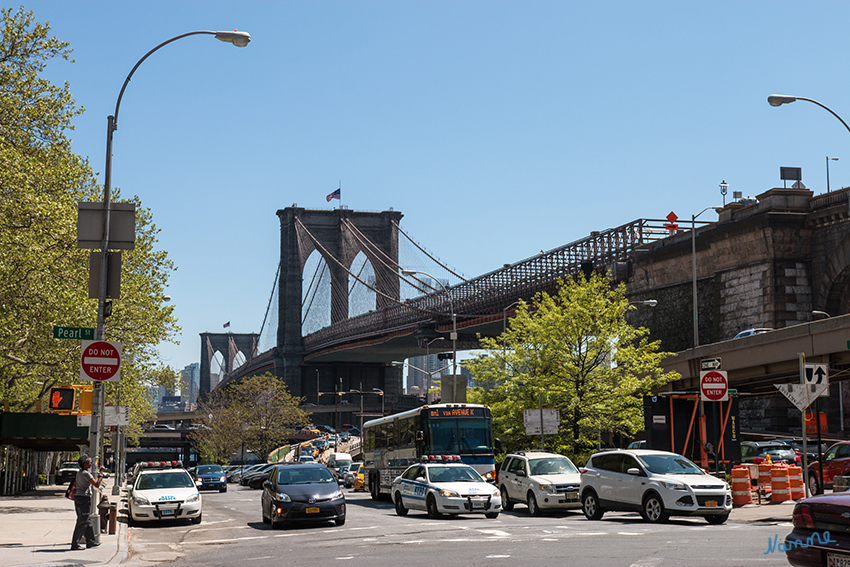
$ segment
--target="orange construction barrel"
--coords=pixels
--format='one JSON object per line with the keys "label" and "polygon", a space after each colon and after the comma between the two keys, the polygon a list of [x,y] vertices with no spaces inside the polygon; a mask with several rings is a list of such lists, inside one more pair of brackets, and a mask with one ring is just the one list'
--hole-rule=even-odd
{"label": "orange construction barrel", "polygon": [[741,506],[753,503],[749,470],[747,467],[739,465],[732,468],[731,474],[732,478],[732,494],[734,506]]}
{"label": "orange construction barrel", "polygon": [[789,481],[791,493],[791,500],[797,500],[805,498],[805,494],[802,468],[798,466],[791,466],[789,469]]}
{"label": "orange construction barrel", "polygon": [[791,500],[791,494],[789,478],[789,467],[784,464],[778,464],[773,466],[771,470],[772,502],[782,502]]}
{"label": "orange construction barrel", "polygon": [[771,491],[771,472],[772,464],[764,463],[760,463],[758,466],[758,482],[760,487],[767,491]]}

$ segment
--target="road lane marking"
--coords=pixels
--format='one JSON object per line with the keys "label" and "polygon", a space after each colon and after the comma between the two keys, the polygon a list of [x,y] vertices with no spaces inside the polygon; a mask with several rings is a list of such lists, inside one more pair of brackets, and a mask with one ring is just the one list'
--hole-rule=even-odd
{"label": "road lane marking", "polygon": [[509,558],[512,556],[508,555],[489,555],[484,558],[490,559],[493,558]]}

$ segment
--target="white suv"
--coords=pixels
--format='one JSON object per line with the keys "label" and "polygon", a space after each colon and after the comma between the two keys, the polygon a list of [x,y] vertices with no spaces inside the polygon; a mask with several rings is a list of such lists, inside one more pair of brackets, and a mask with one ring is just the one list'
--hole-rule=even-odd
{"label": "white suv", "polygon": [[638,511],[647,522],[665,522],[669,516],[703,516],[711,524],[723,524],[732,510],[732,495],[727,483],[706,473],[699,467],[683,456],[669,452],[648,450],[619,450],[594,454],[581,470],[581,500],[585,516],[591,520],[599,520],[605,511]]}
{"label": "white suv", "polygon": [[536,451],[520,451],[507,456],[503,462],[499,474],[499,484],[502,495],[502,505],[505,510],[511,511],[515,503],[525,503],[531,516],[540,516],[545,509],[576,509],[582,506],[579,498],[580,476],[578,469],[567,457],[558,454]]}

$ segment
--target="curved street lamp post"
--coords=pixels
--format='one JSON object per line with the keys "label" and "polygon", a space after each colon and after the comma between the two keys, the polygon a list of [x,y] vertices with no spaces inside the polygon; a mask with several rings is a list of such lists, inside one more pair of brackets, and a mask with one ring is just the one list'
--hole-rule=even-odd
{"label": "curved street lamp post", "polygon": [[[107,290],[110,217],[112,160],[112,145],[114,132],[118,129],[117,118],[124,92],[137,68],[152,54],[169,43],[193,35],[212,35],[222,41],[241,47],[247,46],[251,39],[249,32],[209,31],[199,30],[178,35],[154,47],[137,62],[124,81],[117,100],[114,114],[108,116],[106,152],[106,161],[104,173],[103,214],[103,227],[100,262],[97,324],[95,332],[95,340],[104,340],[105,312]],[[90,450],[95,463],[99,462],[102,438],[100,431],[102,423],[104,400],[101,383],[95,382],[93,389],[93,409],[90,433]]]}

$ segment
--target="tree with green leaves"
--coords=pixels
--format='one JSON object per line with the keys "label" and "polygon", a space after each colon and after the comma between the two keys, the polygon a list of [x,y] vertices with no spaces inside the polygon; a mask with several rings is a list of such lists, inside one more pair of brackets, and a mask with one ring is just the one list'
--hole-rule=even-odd
{"label": "tree with green leaves", "polygon": [[307,414],[298,407],[302,400],[291,396],[282,380],[269,373],[246,378],[223,389],[212,392],[205,402],[200,403],[198,412],[200,428],[192,432],[192,439],[198,445],[203,461],[225,463],[242,445],[260,459],[266,460],[271,452],[285,444],[298,427],[307,422]]}
{"label": "tree with green leaves", "polygon": [[[3,8],[0,44],[0,286],[0,399],[7,400],[12,411],[34,411],[39,400],[45,408],[51,386],[79,382],[80,342],[53,339],[52,326],[95,327],[97,302],[88,298],[89,251],[76,248],[77,202],[99,202],[103,194],[87,161],[72,152],[68,133],[73,130],[72,120],[84,111],[76,106],[67,83],[59,87],[41,76],[48,62],[56,58],[72,64],[70,45],[50,35],[50,25],[34,22],[31,11]],[[151,368],[157,359],[156,344],[173,339],[178,329],[172,307],[163,304],[163,291],[173,267],[165,252],[154,250],[157,231],[150,214],[136,197],[136,249],[123,253],[121,299],[114,302],[113,314],[105,324],[106,340],[121,341],[126,358],[122,366],[122,382],[106,384],[107,403],[131,406],[130,440],[141,432],[140,423],[153,414],[153,402],[148,393],[148,386],[175,386],[177,373],[166,367]]]}
{"label": "tree with green leaves", "polygon": [[581,277],[560,282],[556,295],[538,294],[531,304],[520,301],[514,318],[502,336],[493,338],[481,337],[480,342],[487,352],[465,363],[475,381],[482,385],[471,392],[470,401],[488,404],[492,410],[495,436],[500,437],[508,450],[527,449],[537,445],[539,439],[525,436],[522,410],[538,408],[541,394],[544,408],[558,408],[560,416],[559,432],[548,447],[584,462],[602,433],[629,436],[643,429],[642,397],[653,388],[676,378],[675,373],[664,373],[659,364],[669,353],[659,351],[660,341],[649,342],[647,329],[632,327],[625,319],[627,310],[632,309],[625,295],[624,284],[613,288],[604,276],[594,274],[588,279]]}

